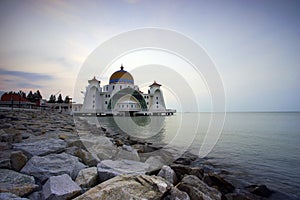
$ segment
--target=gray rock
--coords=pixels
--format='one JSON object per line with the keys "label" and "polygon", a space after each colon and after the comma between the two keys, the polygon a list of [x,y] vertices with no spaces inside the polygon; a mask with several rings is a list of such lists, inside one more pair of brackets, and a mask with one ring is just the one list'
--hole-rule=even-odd
{"label": "gray rock", "polygon": [[265,185],[249,185],[251,186],[247,186],[246,189],[251,193],[259,196],[266,197],[270,197],[273,192]]}
{"label": "gray rock", "polygon": [[118,160],[114,161],[110,160],[102,160],[97,166],[98,173],[100,182],[102,182],[112,178],[119,175],[124,174],[136,175],[137,174],[145,174],[149,169],[149,164],[136,161],[128,160]]}
{"label": "gray rock", "polygon": [[0,168],[12,169],[11,168],[11,163],[9,158],[0,158]]}
{"label": "gray rock", "polygon": [[38,187],[35,183],[34,177],[22,174],[11,170],[5,169],[0,169],[0,193],[3,192],[7,192],[12,193],[19,196],[23,196],[28,194]]}
{"label": "gray rock", "polygon": [[177,188],[182,191],[186,192],[189,196],[191,200],[221,200],[221,193],[217,190],[213,188],[212,188],[207,185],[197,177],[193,175],[187,175],[182,179]]}
{"label": "gray rock", "polygon": [[118,176],[100,184],[91,189],[82,195],[76,198],[76,200],[96,199],[99,200],[110,200],[112,199],[117,200],[132,199],[136,200],[149,199],[157,200],[162,198],[163,196],[171,187],[170,183],[169,183],[160,177],[143,175],[131,175],[133,176],[125,175],[121,175],[123,176]]}
{"label": "gray rock", "polygon": [[166,164],[166,163],[161,156],[151,156],[144,162],[150,165],[150,171],[158,170],[158,169],[162,168],[162,166]]}
{"label": "gray rock", "polygon": [[202,179],[204,174],[204,170],[200,168],[196,167],[192,167],[184,165],[178,164],[172,164],[174,165],[169,166],[173,169],[177,176],[177,179],[180,180],[186,175],[192,175],[196,176],[200,179]]}
{"label": "gray rock", "polygon": [[67,174],[71,176],[73,180],[77,177],[78,172],[82,169],[86,167],[83,163],[79,162],[78,158],[65,153],[60,153],[62,154],[50,154],[46,156],[41,157],[39,156],[35,156],[30,159],[22,169],[21,172],[30,175],[34,176],[35,178],[41,182],[42,182],[46,181],[49,177],[54,176],[65,174]]}
{"label": "gray rock", "polygon": [[181,191],[175,187],[172,187],[170,191],[168,192],[171,193],[162,199],[163,200],[190,200],[190,198],[186,192]]}
{"label": "gray rock", "polygon": [[10,156],[12,170],[13,168],[15,171],[19,171],[23,168],[27,161],[27,156],[22,153],[24,152],[20,151],[16,151],[12,152]]}
{"label": "gray rock", "polygon": [[165,179],[170,182],[170,183],[174,185],[178,183],[177,177],[175,173],[169,166],[165,165],[164,165],[159,172],[158,175],[159,176]]}
{"label": "gray rock", "polygon": [[220,176],[216,174],[212,173],[209,173],[204,177],[203,181],[208,185],[211,187],[217,188],[222,194],[232,193],[235,189],[235,187],[230,183]]}
{"label": "gray rock", "polygon": [[112,142],[109,138],[102,136],[91,136],[91,134],[87,134],[89,135],[79,135],[81,136],[81,140],[84,145],[89,152],[95,155],[101,160],[112,159],[114,158],[117,152],[117,148]]}
{"label": "gray rock", "polygon": [[18,133],[20,132],[14,129],[0,129],[0,142],[4,142],[13,143],[21,142],[22,141],[22,137],[20,133]]}
{"label": "gray rock", "polygon": [[27,197],[31,200],[44,200],[45,199],[43,193],[43,191],[41,190],[39,191],[37,191],[32,193]]}
{"label": "gray rock", "polygon": [[7,150],[12,148],[12,145],[10,143],[6,142],[0,142],[0,151],[2,151]]}
{"label": "gray rock", "polygon": [[80,187],[85,188],[90,188],[96,185],[98,180],[98,175],[97,168],[95,167],[89,167],[91,168],[87,168],[83,169],[79,172],[77,177],[75,181]]}
{"label": "gray rock", "polygon": [[117,151],[115,158],[117,160],[124,160],[122,159],[129,160],[140,161],[140,158],[138,154],[137,150],[133,149],[130,150],[132,151],[128,151],[122,148],[119,148]]}
{"label": "gray rock", "polygon": [[33,142],[27,142],[15,144],[13,146],[14,149],[23,151],[26,156],[30,158],[33,156],[42,156],[47,155],[53,153],[59,153],[63,151],[66,147],[66,142],[60,139],[56,139],[50,138],[52,139],[45,140],[41,140]]}
{"label": "gray rock", "polygon": [[75,157],[76,156],[81,159],[83,163],[91,167],[93,166],[97,166],[97,165],[100,161],[96,156],[91,153],[86,151],[82,149],[78,149],[75,153]]}
{"label": "gray rock", "polygon": [[230,194],[226,194],[225,197],[228,200],[262,200],[265,198],[260,197],[250,193],[228,193]]}
{"label": "gray rock", "polygon": [[14,194],[5,192],[6,193],[0,193],[0,200],[29,200],[26,198],[22,198]]}
{"label": "gray rock", "polygon": [[70,199],[77,195],[81,192],[81,188],[73,181],[69,175],[65,174],[62,175],[50,177],[47,181],[43,186],[43,193],[46,200],[61,200]]}

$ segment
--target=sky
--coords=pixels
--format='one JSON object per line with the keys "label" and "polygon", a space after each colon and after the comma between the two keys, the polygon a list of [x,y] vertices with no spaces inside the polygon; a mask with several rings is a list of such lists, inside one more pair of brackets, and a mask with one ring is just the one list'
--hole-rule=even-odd
{"label": "sky", "polygon": [[[0,91],[17,91],[22,90],[26,92],[40,90],[44,98],[48,99],[50,95],[60,91],[63,95],[73,96],[74,90],[79,91],[85,90],[84,86],[75,89],[77,77],[86,59],[101,44],[116,35],[139,28],[152,27],[173,30],[189,37],[203,48],[214,63],[222,79],[225,90],[227,111],[300,111],[300,56],[298,56],[300,49],[300,2],[296,0],[238,0],[218,1],[194,0],[164,0],[160,1],[152,0],[79,1],[31,1],[1,0],[0,8]],[[131,59],[123,58],[112,63],[111,71],[118,70],[121,61],[126,67],[134,64],[132,55]],[[172,106],[178,105],[173,102],[172,90],[165,86],[166,100]],[[87,74],[91,77],[96,76],[105,85],[109,77],[98,74]],[[208,106],[209,102],[207,98],[209,91],[203,93],[203,110]],[[75,102],[82,102],[82,97],[74,96]],[[139,75],[138,70],[131,69],[133,76]],[[153,59],[165,56],[156,52]],[[154,64],[172,65],[172,63],[155,63]],[[148,61],[142,65],[152,64],[148,57]],[[199,85],[203,85],[203,80],[199,80]],[[145,61],[148,55],[144,52]],[[191,111],[190,108],[183,111]]]}

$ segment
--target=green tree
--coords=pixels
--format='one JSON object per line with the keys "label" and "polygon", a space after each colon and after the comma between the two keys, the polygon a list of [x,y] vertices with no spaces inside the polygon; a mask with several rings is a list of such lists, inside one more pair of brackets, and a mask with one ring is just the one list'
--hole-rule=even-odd
{"label": "green tree", "polygon": [[56,98],[55,95],[51,94],[50,98],[49,99],[48,103],[55,103],[56,102]]}
{"label": "green tree", "polygon": [[61,94],[60,93],[57,99],[57,103],[63,103],[64,102]]}
{"label": "green tree", "polygon": [[65,103],[70,103],[70,99],[69,96],[66,96],[64,102]]}
{"label": "green tree", "polygon": [[27,98],[30,102],[34,102],[34,96],[32,92],[33,91],[30,91],[27,96]]}

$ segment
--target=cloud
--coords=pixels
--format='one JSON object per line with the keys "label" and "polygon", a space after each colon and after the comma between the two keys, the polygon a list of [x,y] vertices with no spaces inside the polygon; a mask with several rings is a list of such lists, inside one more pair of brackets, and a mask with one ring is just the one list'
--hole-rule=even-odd
{"label": "cloud", "polygon": [[15,71],[0,69],[0,74],[3,75],[13,76],[25,79],[29,81],[38,81],[47,79],[48,80],[53,80],[54,78],[53,76],[45,74],[35,73],[28,72],[22,71]]}

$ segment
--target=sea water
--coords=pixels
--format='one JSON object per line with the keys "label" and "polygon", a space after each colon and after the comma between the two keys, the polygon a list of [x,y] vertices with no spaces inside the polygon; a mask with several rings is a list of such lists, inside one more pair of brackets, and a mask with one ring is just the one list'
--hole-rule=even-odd
{"label": "sea water", "polygon": [[[246,184],[265,184],[270,188],[288,195],[289,199],[296,199],[300,198],[300,113],[226,113],[224,124],[220,135],[216,134],[212,139],[211,145],[216,142],[211,151],[204,157],[205,161],[230,172],[233,179],[238,180]],[[205,138],[211,128],[211,114],[207,113],[177,113],[173,116],[159,117],[106,117],[97,118],[102,127],[103,126],[117,132],[124,132],[132,136],[143,138],[148,141],[174,147],[179,153],[188,150],[195,154],[199,154]]]}

